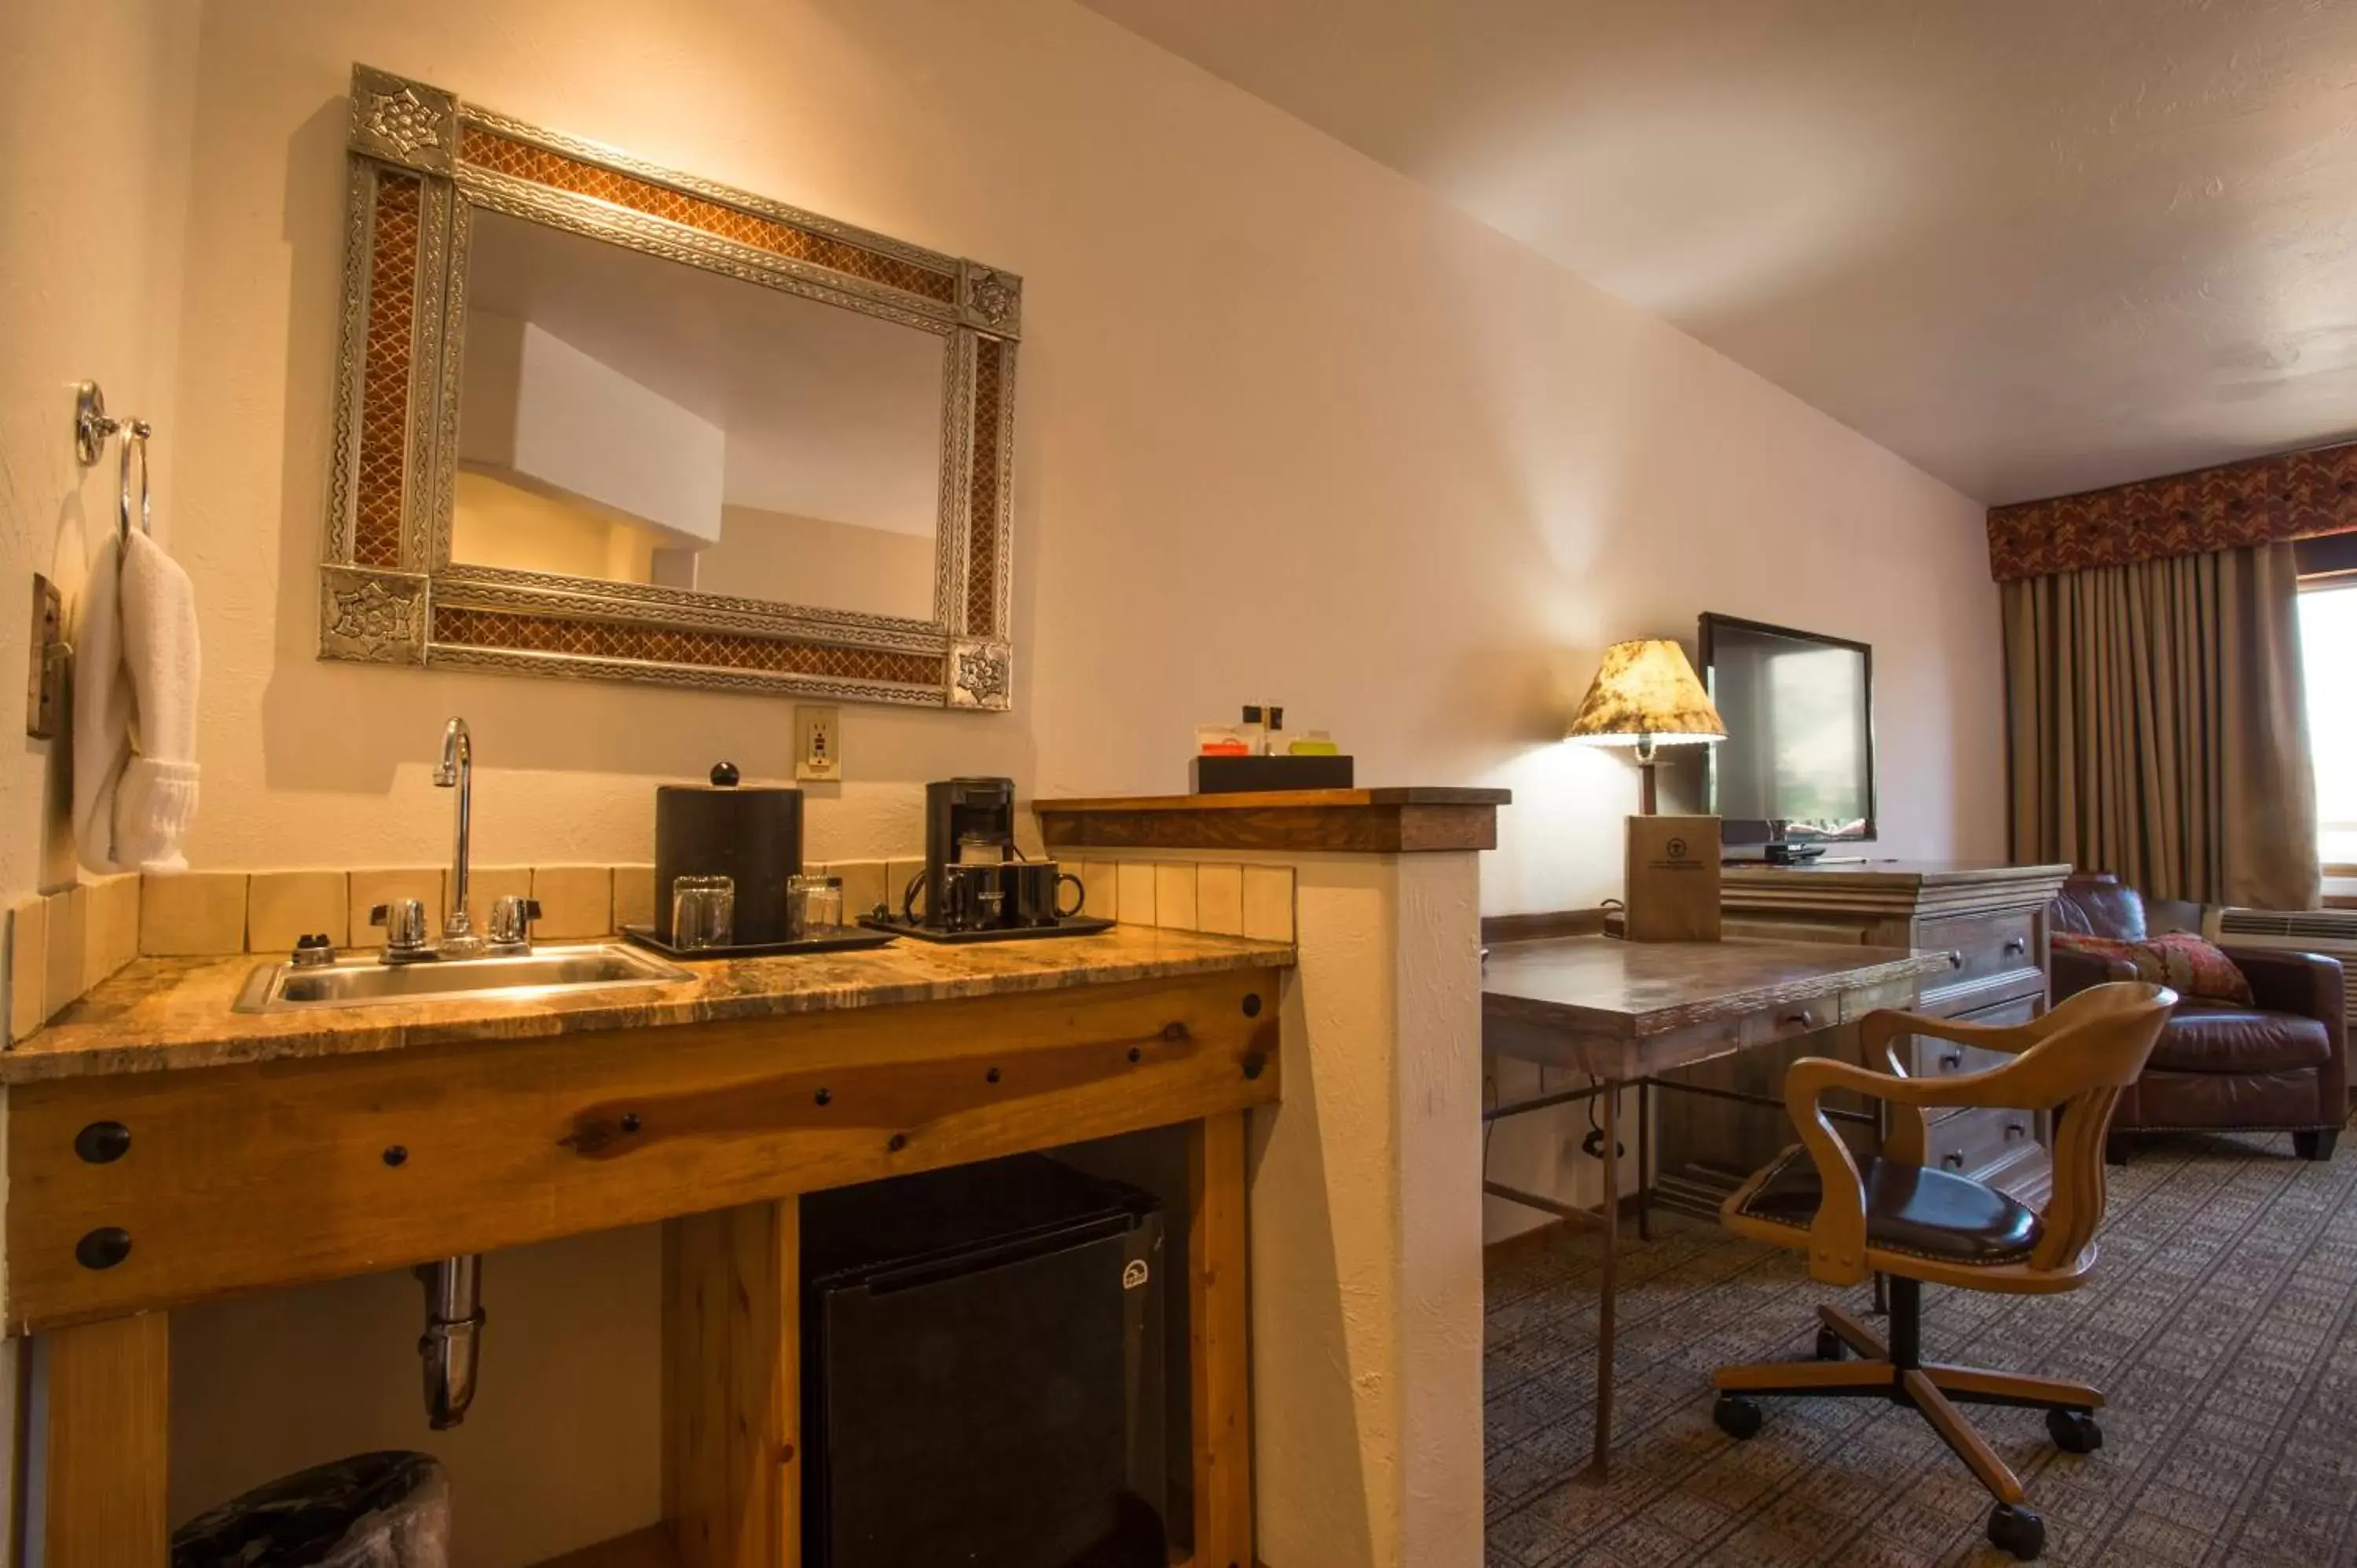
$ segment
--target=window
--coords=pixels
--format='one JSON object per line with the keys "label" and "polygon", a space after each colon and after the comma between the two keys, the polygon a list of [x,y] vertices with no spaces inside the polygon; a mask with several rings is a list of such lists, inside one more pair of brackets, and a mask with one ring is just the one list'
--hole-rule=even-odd
{"label": "window", "polygon": [[2300,594],[2298,607],[2309,726],[2318,793],[2321,860],[2330,866],[2357,865],[2357,582],[2344,577],[2328,580]]}

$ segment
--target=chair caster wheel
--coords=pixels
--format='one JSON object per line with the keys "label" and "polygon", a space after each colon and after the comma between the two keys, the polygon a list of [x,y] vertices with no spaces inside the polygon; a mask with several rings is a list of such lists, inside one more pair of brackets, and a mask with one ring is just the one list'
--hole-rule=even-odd
{"label": "chair caster wheel", "polygon": [[2047,1412],[2046,1423],[2052,1440],[2058,1448],[2066,1453],[2080,1455],[2090,1453],[2103,1446],[2103,1434],[2092,1413],[2085,1411],[2056,1409]]}
{"label": "chair caster wheel", "polygon": [[1716,1401],[1713,1412],[1713,1421],[1725,1434],[1738,1441],[1746,1440],[1757,1434],[1764,1423],[1760,1406],[1753,1400],[1722,1392]]}
{"label": "chair caster wheel", "polygon": [[2045,1533],[2042,1518],[2036,1512],[2017,1505],[2000,1503],[1993,1509],[1987,1528],[1987,1537],[1994,1545],[2022,1562],[2035,1560],[2042,1553]]}
{"label": "chair caster wheel", "polygon": [[1820,1361],[1829,1362],[1844,1360],[1848,1349],[1846,1343],[1832,1328],[1819,1327],[1815,1341],[1815,1359]]}

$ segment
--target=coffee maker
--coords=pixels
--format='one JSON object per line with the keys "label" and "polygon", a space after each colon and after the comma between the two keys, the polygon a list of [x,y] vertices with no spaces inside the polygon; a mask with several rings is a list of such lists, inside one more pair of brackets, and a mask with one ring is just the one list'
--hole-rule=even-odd
{"label": "coffee maker", "polygon": [[1085,889],[1079,879],[1051,861],[1025,859],[1017,846],[1014,781],[1002,778],[961,778],[928,784],[925,870],[902,888],[893,890],[899,903],[861,921],[865,925],[929,940],[970,941],[1080,934],[1108,929],[1113,921],[1084,917]]}
{"label": "coffee maker", "polygon": [[925,886],[927,919],[955,908],[951,884],[957,879],[951,868],[962,865],[997,865],[1017,857],[1015,841],[1015,786],[1011,779],[974,777],[932,782],[928,785]]}

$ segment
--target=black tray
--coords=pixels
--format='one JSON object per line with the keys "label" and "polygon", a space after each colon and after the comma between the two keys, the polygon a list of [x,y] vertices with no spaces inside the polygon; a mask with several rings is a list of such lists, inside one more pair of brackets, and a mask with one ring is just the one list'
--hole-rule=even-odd
{"label": "black tray", "polygon": [[1002,940],[1052,938],[1100,933],[1113,928],[1114,919],[1086,917],[1066,917],[1054,926],[991,928],[973,930],[941,930],[893,918],[868,915],[861,918],[860,924],[873,930],[937,943],[956,944]]}
{"label": "black tray", "polygon": [[888,945],[891,935],[844,926],[825,934],[758,944],[679,950],[659,939],[650,925],[623,925],[620,934],[634,943],[673,959],[689,961],[709,960],[868,950]]}

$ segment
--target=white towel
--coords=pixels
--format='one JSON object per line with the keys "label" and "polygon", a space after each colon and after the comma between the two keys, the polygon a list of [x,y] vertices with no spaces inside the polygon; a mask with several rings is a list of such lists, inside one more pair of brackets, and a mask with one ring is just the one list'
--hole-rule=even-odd
{"label": "white towel", "polygon": [[199,769],[194,758],[199,651],[193,588],[184,570],[145,533],[134,532],[121,543],[110,533],[90,571],[75,646],[73,819],[81,863],[95,873],[185,871],[180,844],[197,810]]}

